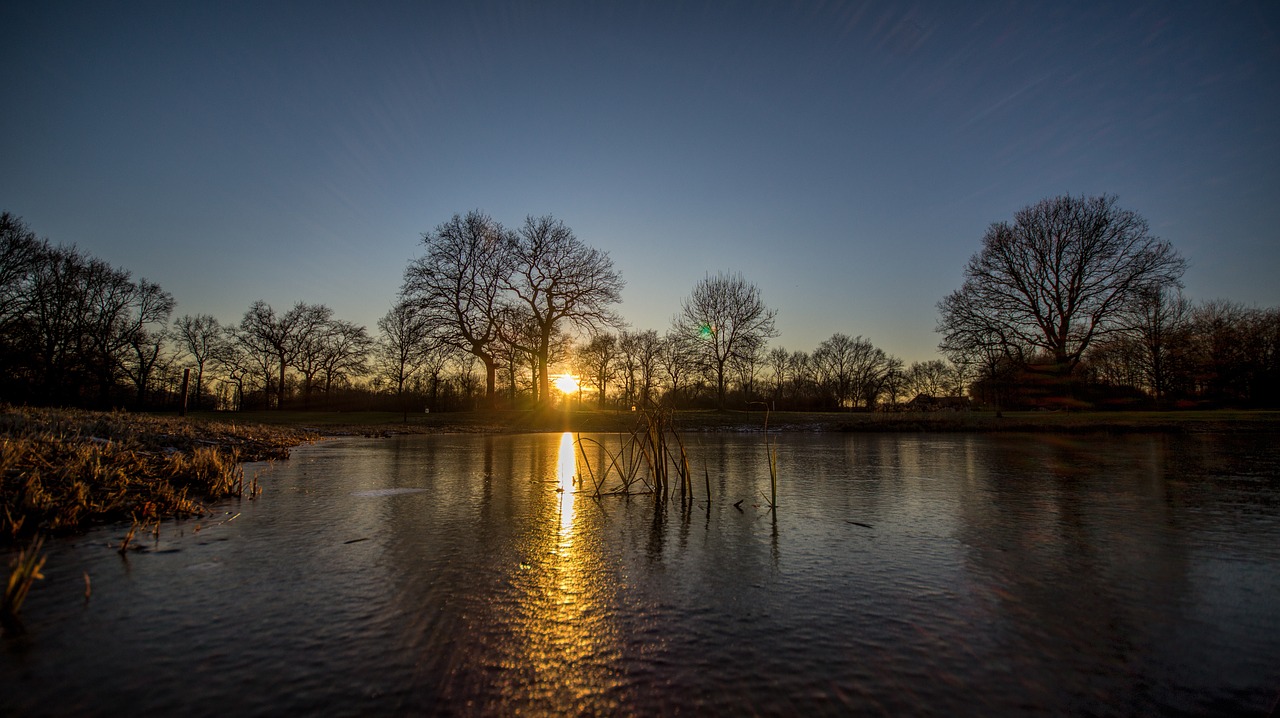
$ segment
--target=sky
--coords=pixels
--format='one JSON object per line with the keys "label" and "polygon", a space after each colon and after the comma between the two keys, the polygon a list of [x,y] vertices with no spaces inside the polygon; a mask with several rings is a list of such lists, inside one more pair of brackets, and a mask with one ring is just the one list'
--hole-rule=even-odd
{"label": "sky", "polygon": [[777,312],[777,346],[809,352],[833,333],[860,335],[907,362],[936,358],[937,302],[956,288],[987,227],[1046,197],[1111,194],[1189,259],[1184,291],[1193,300],[1230,299],[1253,307],[1280,304],[1280,3],[1270,2],[489,2],[48,2],[0,4],[0,208],[22,217],[33,231],[157,282],[178,300],[175,315],[205,313],[235,324],[255,299],[283,309],[298,301],[325,304],[376,334],[376,320],[394,303],[407,263],[422,253],[421,234],[475,208],[514,228],[528,216],[555,215],[587,244],[608,253],[627,284],[618,311],[634,328],[664,331],[695,284],[709,274],[739,271]]}

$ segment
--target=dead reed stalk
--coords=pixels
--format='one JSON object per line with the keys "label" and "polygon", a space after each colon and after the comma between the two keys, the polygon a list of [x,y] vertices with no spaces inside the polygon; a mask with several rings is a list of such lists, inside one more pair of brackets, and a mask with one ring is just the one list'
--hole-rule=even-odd
{"label": "dead reed stalk", "polygon": [[44,536],[37,536],[28,547],[20,551],[10,564],[10,571],[3,596],[0,599],[0,618],[7,622],[16,621],[17,616],[34,582],[45,577],[41,572],[47,558],[41,552],[44,542]]}

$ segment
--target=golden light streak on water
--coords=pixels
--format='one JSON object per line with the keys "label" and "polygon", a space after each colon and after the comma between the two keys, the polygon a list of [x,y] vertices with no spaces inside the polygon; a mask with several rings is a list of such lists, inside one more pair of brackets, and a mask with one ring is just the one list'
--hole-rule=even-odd
{"label": "golden light streak on water", "polygon": [[574,514],[574,499],[576,468],[576,450],[573,434],[569,432],[564,432],[561,438],[559,449],[557,477],[559,482],[560,500],[560,550],[563,552],[569,550],[571,544]]}
{"label": "golden light streak on water", "polygon": [[545,455],[549,460],[542,476],[547,492],[541,521],[530,535],[525,560],[511,581],[517,601],[496,614],[496,635],[503,637],[492,663],[503,667],[502,673],[489,677],[486,691],[492,702],[485,706],[494,714],[507,714],[503,707],[525,705],[531,714],[609,714],[616,713],[622,644],[615,621],[617,587],[599,550],[597,517],[589,502],[576,505],[577,447],[573,433],[566,432],[559,437],[545,436]]}

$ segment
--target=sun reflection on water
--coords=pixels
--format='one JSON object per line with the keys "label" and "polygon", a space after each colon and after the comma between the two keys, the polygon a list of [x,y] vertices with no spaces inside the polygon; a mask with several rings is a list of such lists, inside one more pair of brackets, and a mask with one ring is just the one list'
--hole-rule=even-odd
{"label": "sun reflection on water", "polygon": [[500,676],[490,676],[486,708],[500,714],[516,707],[535,714],[609,714],[615,711],[620,695],[619,665],[622,647],[615,616],[616,584],[600,550],[590,502],[576,505],[577,447],[573,433],[565,432],[556,443],[554,435],[546,437],[545,455],[549,460],[541,478],[549,484],[539,521],[528,538],[526,558],[512,584],[519,597],[496,629],[504,637],[501,656],[495,662],[504,668]]}
{"label": "sun reflection on water", "polygon": [[557,473],[560,495],[560,551],[567,551],[571,542],[574,516],[574,481],[576,473],[575,442],[572,433],[564,432],[561,438],[558,457]]}

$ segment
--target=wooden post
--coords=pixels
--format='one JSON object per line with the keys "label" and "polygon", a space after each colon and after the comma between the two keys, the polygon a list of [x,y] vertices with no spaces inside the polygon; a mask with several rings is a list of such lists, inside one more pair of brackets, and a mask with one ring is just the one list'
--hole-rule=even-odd
{"label": "wooden post", "polygon": [[181,418],[186,416],[188,401],[188,392],[190,368],[184,368],[181,393],[180,412]]}

